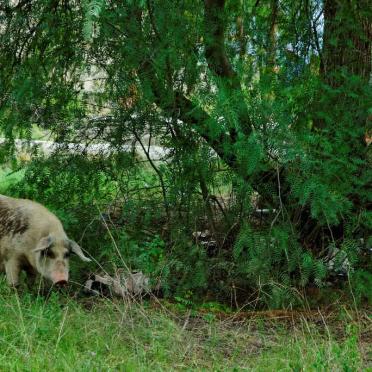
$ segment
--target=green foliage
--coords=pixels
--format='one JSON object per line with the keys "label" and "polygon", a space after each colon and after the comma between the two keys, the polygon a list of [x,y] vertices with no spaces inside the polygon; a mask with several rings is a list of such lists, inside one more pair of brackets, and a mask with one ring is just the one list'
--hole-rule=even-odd
{"label": "green foliage", "polygon": [[162,273],[162,287],[166,296],[168,296],[173,293],[180,297],[184,297],[186,293],[192,292],[194,296],[197,300],[205,292],[208,287],[208,281],[210,274],[210,270],[206,253],[202,247],[190,244],[186,245],[181,242],[177,242],[173,248],[173,253]]}
{"label": "green foliage", "polygon": [[87,41],[91,40],[94,36],[93,33],[94,27],[98,27],[97,26],[94,22],[98,19],[103,7],[104,3],[104,1],[100,0],[88,0],[83,2],[83,7],[85,11],[85,18],[83,28],[83,32],[84,36]]}
{"label": "green foliage", "polygon": [[350,290],[353,297],[357,305],[359,305],[364,302],[371,304],[372,302],[372,275],[371,271],[361,270],[357,270],[350,274]]}
{"label": "green foliage", "polygon": [[21,180],[22,180],[24,174],[24,170],[15,171],[15,172],[8,168],[0,169],[0,192],[1,194],[5,194],[12,186]]}
{"label": "green foliage", "polygon": [[240,280],[241,283],[250,283],[251,287],[262,288],[262,293],[260,298],[265,304],[278,309],[288,303],[298,303],[300,299],[295,292],[293,286],[300,286],[305,287],[310,283],[314,283],[318,286],[322,286],[323,281],[327,276],[327,270],[323,260],[314,258],[311,252],[304,251],[297,241],[297,237],[282,225],[268,231],[255,232],[250,225],[246,225],[241,230],[234,246],[234,255],[235,267],[234,274],[237,275],[236,280]]}
{"label": "green foliage", "polygon": [[[160,277],[166,294],[183,296],[190,291],[197,297],[208,291],[228,298],[235,283],[253,293],[260,292],[263,303],[277,307],[292,303],[296,288],[314,284],[321,288],[332,273],[327,268],[327,260],[336,248],[348,259],[349,271],[355,275],[355,287],[365,288],[366,274],[370,267],[360,245],[367,245],[372,224],[370,210],[371,158],[363,137],[369,131],[372,100],[370,80],[370,6],[339,0],[329,12],[332,1],[280,2],[237,1],[175,2],[168,0],[109,2],[98,0],[5,3],[0,8],[0,132],[5,139],[0,146],[0,159],[16,168],[21,139],[31,140],[37,127],[62,147],[44,158],[38,150],[31,151],[32,161],[25,165],[24,178],[13,187],[1,181],[0,190],[12,195],[32,198],[45,204],[60,216],[69,234],[83,241],[98,259],[116,266],[126,262],[132,267]],[[139,158],[133,149],[123,151],[124,146],[136,145],[146,152],[153,141],[168,150],[161,162],[150,157],[150,152]],[[87,146],[109,148],[109,154],[87,155]],[[210,231],[207,241],[198,241],[194,233]],[[343,263],[336,258],[334,271],[341,271]],[[257,209],[266,210],[264,217],[257,217]]]}
{"label": "green foliage", "polygon": [[163,269],[165,264],[165,256],[166,250],[165,242],[157,235],[149,239],[135,240],[135,238],[127,233],[122,232],[117,242],[120,253],[120,256],[113,257],[112,252],[108,252],[107,258],[112,260],[119,267],[123,265],[122,259],[125,263],[125,264],[134,269],[139,270],[150,276],[156,285],[156,280],[160,278]]}

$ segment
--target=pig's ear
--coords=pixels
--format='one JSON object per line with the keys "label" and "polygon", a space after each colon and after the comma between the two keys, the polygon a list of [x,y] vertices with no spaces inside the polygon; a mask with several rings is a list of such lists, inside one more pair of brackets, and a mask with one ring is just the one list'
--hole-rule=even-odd
{"label": "pig's ear", "polygon": [[35,249],[33,249],[33,252],[38,252],[51,248],[54,242],[54,238],[52,235],[48,235],[48,236],[41,238],[38,243]]}
{"label": "pig's ear", "polygon": [[89,262],[92,260],[85,256],[80,246],[75,242],[71,240],[68,240],[69,245],[71,252],[75,253],[82,261]]}

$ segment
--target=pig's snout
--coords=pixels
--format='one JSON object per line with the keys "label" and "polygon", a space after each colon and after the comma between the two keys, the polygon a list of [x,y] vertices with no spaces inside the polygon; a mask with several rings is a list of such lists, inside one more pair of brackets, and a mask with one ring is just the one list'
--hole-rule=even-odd
{"label": "pig's snout", "polygon": [[58,285],[63,285],[67,284],[68,280],[68,275],[65,273],[59,273],[52,275],[52,278],[53,284]]}
{"label": "pig's snout", "polygon": [[68,282],[65,280],[60,280],[62,281],[55,282],[54,285],[61,287],[66,286]]}
{"label": "pig's snout", "polygon": [[61,286],[67,284],[69,278],[68,277],[68,272],[65,267],[59,267],[53,272],[52,273],[51,277],[53,284]]}

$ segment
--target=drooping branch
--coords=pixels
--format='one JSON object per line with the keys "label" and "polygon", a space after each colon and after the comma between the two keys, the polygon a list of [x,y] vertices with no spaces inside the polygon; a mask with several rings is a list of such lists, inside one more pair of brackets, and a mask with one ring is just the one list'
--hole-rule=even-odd
{"label": "drooping branch", "polygon": [[[169,88],[165,87],[163,82],[157,76],[156,70],[151,60],[147,58],[140,65],[138,71],[138,75],[142,81],[146,81],[151,84],[151,89],[154,95],[155,103],[168,115],[173,116],[177,109],[176,116],[186,125],[195,130],[209,145],[228,166],[238,172],[238,162],[237,155],[234,149],[237,139],[237,131],[240,129],[233,127],[227,129],[222,127],[216,134],[215,128],[210,128],[209,124],[212,120],[208,113],[201,107],[196,104],[181,91],[174,90],[173,95],[173,101],[161,99],[164,95],[164,90]],[[242,132],[248,136],[251,131],[251,125],[250,118],[244,103],[244,97],[238,76],[234,70],[229,60],[225,46],[225,30],[226,26],[225,11],[225,0],[205,0],[204,5],[204,37],[205,55],[209,68],[214,75],[219,78],[218,82],[229,89],[233,89],[234,94],[240,95],[239,107],[235,109]],[[147,78],[151,75],[151,79]]]}
{"label": "drooping branch", "polygon": [[234,169],[237,165],[237,160],[236,156],[232,151],[228,151],[228,147],[233,145],[233,142],[229,134],[223,131],[217,135],[209,130],[207,123],[210,119],[209,115],[202,109],[194,104],[182,94],[177,94],[176,99],[177,106],[179,109],[179,117],[184,123],[188,124],[196,130],[197,132],[209,145],[228,166]]}
{"label": "drooping branch", "polygon": [[211,147],[217,154],[229,167],[234,168],[236,167],[237,160],[236,155],[232,152],[227,150],[227,148],[232,146],[233,142],[229,134],[223,131],[218,134],[212,133],[207,124],[211,119],[208,113],[194,103],[181,92],[178,91],[174,92],[174,102],[170,102],[162,100],[162,85],[157,76],[153,65],[148,61],[141,64],[141,67],[138,71],[138,75],[141,80],[145,80],[148,76],[151,76],[150,82],[156,105],[164,111],[168,115],[173,116],[175,108],[177,111],[177,118],[187,125],[195,130]]}

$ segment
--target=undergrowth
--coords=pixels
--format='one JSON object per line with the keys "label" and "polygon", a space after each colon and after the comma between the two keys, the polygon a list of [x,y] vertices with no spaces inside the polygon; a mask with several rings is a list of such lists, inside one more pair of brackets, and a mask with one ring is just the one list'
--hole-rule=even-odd
{"label": "undergrowth", "polygon": [[[69,236],[78,241],[95,260],[95,264],[90,266],[90,271],[105,270],[111,273],[124,265],[133,270],[140,270],[150,277],[153,284],[160,284],[164,297],[189,299],[197,303],[206,298],[222,301],[232,306],[250,306],[256,308],[279,308],[308,306],[306,295],[307,287],[314,287],[330,296],[330,301],[335,300],[333,288],[343,288],[351,300],[361,304],[372,301],[371,294],[372,277],[367,259],[365,267],[360,267],[356,270],[350,269],[339,283],[333,278],[330,285],[327,261],[314,255],[301,247],[290,225],[281,224],[274,227],[264,222],[258,223],[247,216],[232,243],[226,242],[226,227],[222,220],[212,226],[208,222],[208,212],[204,203],[191,193],[187,205],[178,210],[179,199],[167,205],[170,210],[171,218],[167,217],[158,178],[146,163],[138,167],[131,166],[131,158],[124,155],[120,158],[87,158],[79,156],[40,158],[13,172],[9,168],[3,171],[0,183],[0,192],[10,196],[23,197],[38,201],[45,205],[60,218]],[[360,249],[352,245],[343,249],[350,265],[354,265],[365,256],[354,254]],[[86,277],[78,263],[72,267],[80,281]],[[197,232],[210,231],[206,241],[194,237]],[[209,211],[217,217],[219,210]],[[315,299],[310,306],[317,305]],[[228,212],[233,213],[234,205]],[[343,265],[344,257],[338,265]]]}

